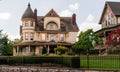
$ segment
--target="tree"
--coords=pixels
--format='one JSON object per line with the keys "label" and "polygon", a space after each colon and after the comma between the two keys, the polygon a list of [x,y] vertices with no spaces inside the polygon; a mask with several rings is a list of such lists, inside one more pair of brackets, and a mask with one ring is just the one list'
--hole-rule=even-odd
{"label": "tree", "polygon": [[93,40],[97,42],[95,43],[100,43],[98,42],[99,40],[98,41],[99,37],[95,34],[94,33],[92,29],[88,29],[87,31],[83,32],[80,33],[78,37],[78,41],[76,42],[74,46],[73,51],[74,52],[79,54],[83,51],[87,53],[89,52],[89,50],[93,48],[93,43],[92,45]]}
{"label": "tree", "polygon": [[5,36],[1,39],[2,43],[1,49],[2,55],[8,56],[13,54],[13,42],[12,41],[8,39],[8,36]]}
{"label": "tree", "polygon": [[2,30],[0,30],[0,56],[2,53],[1,49],[3,46],[2,42],[3,44],[2,39],[3,33],[2,35]]}
{"label": "tree", "polygon": [[14,43],[12,44],[16,44],[20,43],[20,39],[17,38],[12,41]]}
{"label": "tree", "polygon": [[57,51],[61,53],[59,54],[64,54],[67,50],[68,52],[68,48],[63,46],[57,46],[59,47],[53,49],[55,50],[53,51],[57,52]]}
{"label": "tree", "polygon": [[2,34],[2,30],[0,30],[0,54],[3,55],[8,56],[13,55],[13,44],[18,43],[18,40],[11,41],[8,37],[8,35],[4,34]]}

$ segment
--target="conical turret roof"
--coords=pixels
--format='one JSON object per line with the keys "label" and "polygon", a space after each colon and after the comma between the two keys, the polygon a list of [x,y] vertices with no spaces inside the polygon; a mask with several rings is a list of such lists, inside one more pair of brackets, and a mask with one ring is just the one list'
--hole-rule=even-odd
{"label": "conical turret roof", "polygon": [[22,17],[22,19],[25,18],[35,18],[34,14],[31,8],[30,3],[29,3],[27,8],[24,13]]}

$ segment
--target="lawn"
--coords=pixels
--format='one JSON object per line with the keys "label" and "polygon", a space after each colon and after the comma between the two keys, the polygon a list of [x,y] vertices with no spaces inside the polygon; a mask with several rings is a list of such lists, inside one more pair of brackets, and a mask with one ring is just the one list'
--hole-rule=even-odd
{"label": "lawn", "polygon": [[[114,56],[89,56],[89,68],[93,68],[102,69],[120,69],[120,56],[112,55]],[[84,56],[79,57],[81,58],[81,67],[83,68],[87,68],[87,58],[88,57]]]}

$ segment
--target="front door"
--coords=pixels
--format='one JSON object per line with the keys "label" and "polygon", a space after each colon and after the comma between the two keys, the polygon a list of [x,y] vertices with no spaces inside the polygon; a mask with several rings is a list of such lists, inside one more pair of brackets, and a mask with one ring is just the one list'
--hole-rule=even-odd
{"label": "front door", "polygon": [[49,53],[55,53],[54,48],[58,47],[54,45],[52,45],[48,48],[50,48]]}

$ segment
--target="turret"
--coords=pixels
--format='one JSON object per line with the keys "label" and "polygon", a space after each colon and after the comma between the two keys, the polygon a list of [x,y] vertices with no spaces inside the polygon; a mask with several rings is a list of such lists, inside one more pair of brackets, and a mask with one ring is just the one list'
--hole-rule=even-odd
{"label": "turret", "polygon": [[30,3],[29,3],[27,8],[24,13],[21,19],[22,21],[22,26],[21,30],[22,28],[21,37],[23,40],[23,42],[34,40],[34,34],[36,33],[34,33],[36,21],[36,16],[37,18],[36,14],[37,16],[37,11],[34,13],[36,13],[35,15],[31,8]]}
{"label": "turret", "polygon": [[24,13],[22,17],[22,19],[27,18],[35,18],[34,14],[31,8],[30,3],[29,3],[27,8]]}

